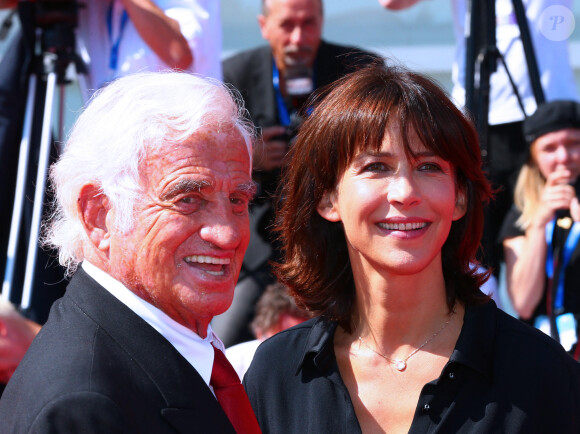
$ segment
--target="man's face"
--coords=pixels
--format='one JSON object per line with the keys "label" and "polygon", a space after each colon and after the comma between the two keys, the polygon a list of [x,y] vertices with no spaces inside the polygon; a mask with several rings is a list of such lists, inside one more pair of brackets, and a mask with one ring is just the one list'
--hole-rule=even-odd
{"label": "man's face", "polygon": [[[145,193],[135,206],[135,223],[132,230],[124,234],[114,229],[110,231],[110,274],[142,298],[162,310],[176,321],[197,332],[200,324],[209,322],[212,317],[225,311],[230,305],[249,237],[248,204],[253,192],[250,174],[250,159],[246,145],[240,133],[232,128],[222,126],[221,131],[216,127],[206,127],[197,132],[187,142],[167,146],[149,154],[142,166],[141,178]],[[107,228],[114,227],[114,211],[107,213]],[[203,326],[200,335],[206,335]]]}
{"label": "man's face", "polygon": [[322,26],[323,21],[321,0],[269,0],[268,16],[260,15],[258,18],[263,38],[269,41],[279,71],[285,71],[287,67],[294,65],[301,65],[312,66],[321,40]]}

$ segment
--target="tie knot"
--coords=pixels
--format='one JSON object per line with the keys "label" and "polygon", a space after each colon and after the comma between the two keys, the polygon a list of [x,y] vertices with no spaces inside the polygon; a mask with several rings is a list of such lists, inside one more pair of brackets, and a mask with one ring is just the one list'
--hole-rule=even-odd
{"label": "tie knot", "polygon": [[233,386],[241,384],[240,380],[235,370],[229,362],[222,351],[212,345],[214,352],[214,360],[210,382],[215,391],[215,389]]}

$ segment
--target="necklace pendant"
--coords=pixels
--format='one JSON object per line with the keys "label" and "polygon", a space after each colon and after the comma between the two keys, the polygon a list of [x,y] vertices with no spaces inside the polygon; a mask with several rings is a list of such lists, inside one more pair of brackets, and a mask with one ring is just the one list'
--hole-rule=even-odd
{"label": "necklace pendant", "polygon": [[402,360],[396,360],[395,362],[395,366],[397,370],[401,372],[405,370],[407,366],[406,362]]}

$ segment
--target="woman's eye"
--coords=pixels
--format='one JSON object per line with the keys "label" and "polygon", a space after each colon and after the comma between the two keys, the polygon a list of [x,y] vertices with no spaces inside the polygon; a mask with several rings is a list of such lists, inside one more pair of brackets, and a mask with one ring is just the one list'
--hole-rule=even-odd
{"label": "woman's eye", "polygon": [[431,162],[427,162],[429,163],[424,163],[419,166],[419,169],[422,171],[441,171],[441,167],[439,164]]}
{"label": "woman's eye", "polygon": [[364,171],[377,172],[383,171],[387,169],[385,164],[379,162],[375,162],[369,164],[364,167]]}

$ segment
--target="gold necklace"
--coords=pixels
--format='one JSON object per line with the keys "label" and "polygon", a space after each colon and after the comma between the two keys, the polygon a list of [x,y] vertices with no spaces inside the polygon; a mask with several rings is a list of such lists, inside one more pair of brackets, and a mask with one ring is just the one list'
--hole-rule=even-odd
{"label": "gold necklace", "polygon": [[441,333],[447,326],[451,320],[454,313],[455,312],[451,312],[447,321],[432,335],[422,344],[414,350],[406,357],[402,359],[392,359],[377,351],[371,347],[363,340],[362,336],[358,336],[359,341],[366,347],[373,352],[383,358],[390,363],[394,365],[399,372],[401,372],[405,370],[407,366],[407,361],[414,355]]}

